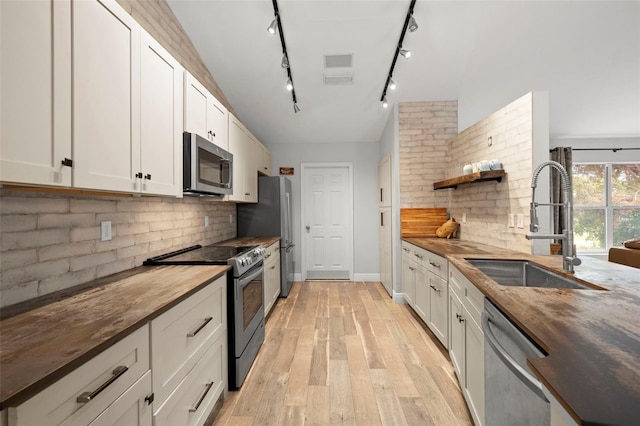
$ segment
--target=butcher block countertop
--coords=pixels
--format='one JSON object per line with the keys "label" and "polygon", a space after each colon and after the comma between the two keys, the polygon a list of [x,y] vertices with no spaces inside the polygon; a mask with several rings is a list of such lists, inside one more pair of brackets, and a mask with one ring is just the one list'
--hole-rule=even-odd
{"label": "butcher block countertop", "polygon": [[234,246],[238,247],[245,246],[261,245],[265,248],[280,240],[280,237],[277,237],[239,237],[215,243],[215,245],[224,246]]}
{"label": "butcher block countertop", "polygon": [[231,268],[225,265],[181,265],[177,266],[144,266],[112,277],[113,281],[105,283],[103,279],[100,285],[54,302],[9,317],[0,321],[0,409],[10,406],[17,406],[154,318],[223,275]]}
{"label": "butcher block countertop", "polygon": [[554,289],[500,286],[465,260],[473,258],[527,260],[565,276],[573,276],[562,272],[561,256],[534,256],[458,240],[448,241],[430,238],[411,238],[406,241],[444,256],[486,296],[548,353],[547,357],[527,360],[530,368],[578,423],[586,425],[637,425],[640,418],[640,270],[630,267],[582,256],[582,265],[576,266],[573,278],[587,284],[594,284],[606,290]]}

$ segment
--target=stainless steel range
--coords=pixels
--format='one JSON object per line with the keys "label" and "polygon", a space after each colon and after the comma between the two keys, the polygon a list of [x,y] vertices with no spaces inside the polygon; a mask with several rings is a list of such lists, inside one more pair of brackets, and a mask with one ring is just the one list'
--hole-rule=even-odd
{"label": "stainless steel range", "polygon": [[188,248],[147,259],[144,265],[184,265],[227,264],[233,266],[228,275],[227,308],[228,324],[229,372],[229,386],[231,390],[239,388],[242,384],[264,340],[265,335],[264,324],[263,281],[263,262],[265,250],[259,246],[248,246],[242,247],[209,245],[205,246],[196,245]]}

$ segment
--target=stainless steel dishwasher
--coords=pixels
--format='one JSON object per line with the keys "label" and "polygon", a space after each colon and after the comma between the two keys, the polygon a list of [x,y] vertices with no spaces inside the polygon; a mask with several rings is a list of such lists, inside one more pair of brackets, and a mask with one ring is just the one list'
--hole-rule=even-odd
{"label": "stainless steel dishwasher", "polygon": [[526,364],[526,358],[542,357],[546,355],[494,305],[486,297],[482,321],[482,325],[485,337],[485,422],[487,426],[506,426],[510,425],[527,426],[550,426],[550,404],[543,392],[543,386],[537,378],[531,373]]}

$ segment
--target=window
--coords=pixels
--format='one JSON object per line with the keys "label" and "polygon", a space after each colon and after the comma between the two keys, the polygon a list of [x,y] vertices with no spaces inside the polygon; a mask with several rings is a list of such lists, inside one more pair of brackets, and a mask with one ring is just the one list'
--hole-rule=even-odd
{"label": "window", "polygon": [[606,252],[611,246],[618,246],[625,240],[640,237],[640,164],[586,163],[573,163],[574,241],[578,250],[582,252]]}

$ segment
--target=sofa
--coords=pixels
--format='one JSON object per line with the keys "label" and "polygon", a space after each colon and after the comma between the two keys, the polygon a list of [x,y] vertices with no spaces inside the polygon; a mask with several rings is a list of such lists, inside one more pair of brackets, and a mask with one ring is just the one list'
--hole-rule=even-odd
{"label": "sofa", "polygon": [[640,248],[634,248],[624,246],[620,247],[613,247],[609,249],[608,256],[608,261],[637,268],[640,268]]}

